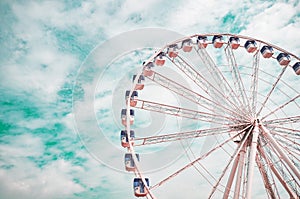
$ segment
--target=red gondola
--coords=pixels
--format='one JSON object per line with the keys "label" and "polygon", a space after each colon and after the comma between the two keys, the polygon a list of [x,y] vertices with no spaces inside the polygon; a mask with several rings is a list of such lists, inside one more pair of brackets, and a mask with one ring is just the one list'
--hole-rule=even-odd
{"label": "red gondola", "polygon": [[256,51],[257,49],[257,45],[255,41],[253,40],[247,40],[245,43],[245,49],[246,49],[248,53],[252,53]]}
{"label": "red gondola", "polygon": [[[141,178],[134,178],[133,186],[134,188],[134,193],[136,197],[145,197],[147,194],[148,193],[146,188],[145,187],[145,186]],[[145,178],[145,180],[147,184],[146,186],[149,187],[149,179],[147,178]]]}
{"label": "red gondola", "polygon": [[287,66],[290,62],[291,60],[289,55],[285,53],[280,53],[279,55],[278,53],[277,60],[278,61],[280,65]]}
{"label": "red gondola", "polygon": [[[127,148],[129,147],[129,141],[127,136],[127,132],[126,130],[122,130],[120,135],[121,143],[122,147]],[[132,130],[130,130],[130,140],[132,144],[133,146],[134,144],[134,136],[135,138],[134,131]]]}
{"label": "red gondola", "polygon": [[198,36],[197,41],[198,47],[201,48],[206,48],[208,44],[207,40],[207,36]]}
{"label": "red gondola", "polygon": [[[135,90],[141,90],[145,87],[144,86],[143,82],[145,79],[143,75],[140,75],[137,83],[135,87]],[[136,76],[137,78],[137,75],[133,75],[133,81],[134,83]]]}
{"label": "red gondola", "polygon": [[260,51],[263,57],[265,58],[269,58],[273,56],[274,52],[273,53],[273,48],[270,46],[263,46]]}
{"label": "red gondola", "polygon": [[237,49],[240,45],[240,41],[238,37],[230,37],[229,39],[229,43],[232,49]]}
{"label": "red gondola", "polygon": [[221,48],[222,47],[224,43],[223,38],[223,36],[219,35],[215,35],[212,40],[212,42],[215,48]]}
{"label": "red gondola", "polygon": [[[127,109],[122,109],[121,112],[121,116],[122,124],[125,126],[127,126]],[[134,110],[130,109],[130,117],[129,115],[130,119],[129,117],[130,121],[130,125],[133,125],[134,121]]]}
{"label": "red gondola", "polygon": [[193,48],[192,41],[191,39],[187,39],[183,41],[182,42],[182,50],[185,52],[191,52],[192,48]]}
{"label": "red gondola", "polygon": [[166,59],[164,55],[165,54],[161,52],[155,59],[155,64],[158,66],[163,66],[165,63]]}
{"label": "red gondola", "polygon": [[[129,171],[134,171],[136,170],[134,161],[132,155],[133,154],[127,153],[126,152],[124,159],[125,166],[125,170],[131,172]],[[140,157],[139,154],[136,154],[136,157],[139,162]]]}
{"label": "red gondola", "polygon": [[170,58],[174,58],[178,56],[178,48],[177,44],[174,44],[169,46],[167,51],[168,55]]}
{"label": "red gondola", "polygon": [[145,66],[143,71],[143,75],[146,77],[149,77],[153,75],[153,73],[154,73],[152,69],[154,66],[153,62],[150,62],[146,65]]}
{"label": "red gondola", "polygon": [[[137,104],[137,100],[136,100],[138,96],[138,92],[137,91],[133,91],[130,98],[130,105],[131,107],[135,107]],[[128,89],[125,94],[126,105],[128,102],[130,92]]]}

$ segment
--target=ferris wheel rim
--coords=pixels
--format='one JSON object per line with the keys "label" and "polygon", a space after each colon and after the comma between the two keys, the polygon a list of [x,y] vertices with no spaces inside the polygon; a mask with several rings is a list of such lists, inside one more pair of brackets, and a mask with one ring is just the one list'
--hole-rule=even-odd
{"label": "ferris wheel rim", "polygon": [[[210,33],[208,34],[196,34],[188,37],[184,37],[171,43],[166,45],[159,50],[154,53],[143,65],[137,76],[138,77],[134,79],[132,86],[130,90],[129,96],[131,96],[134,90],[134,89],[138,82],[139,77],[141,76],[145,67],[161,53],[172,44],[176,44],[183,41],[187,39],[191,39],[195,37],[202,36],[213,36],[217,35],[231,37],[231,36],[240,38],[253,40],[266,45],[270,46],[279,51],[287,54],[293,57],[295,60],[300,61],[300,58],[293,54],[279,47],[264,41],[257,39],[251,37],[233,34],[225,33]],[[138,160],[134,157],[136,157],[136,154],[134,150],[134,146],[132,144],[130,140],[129,143],[129,149],[135,163],[137,171],[136,176],[138,176],[142,179],[144,184],[146,184],[145,178],[140,170],[138,164],[139,166]],[[126,128],[127,132],[130,132],[130,121],[129,117],[130,111],[130,102],[128,99],[126,106],[127,111],[126,114],[127,114],[126,123],[127,123]],[[150,198],[156,198],[152,192],[151,190],[152,188],[146,186],[147,191]],[[128,138],[129,140],[129,136],[127,133]],[[292,65],[287,65],[290,66]]]}

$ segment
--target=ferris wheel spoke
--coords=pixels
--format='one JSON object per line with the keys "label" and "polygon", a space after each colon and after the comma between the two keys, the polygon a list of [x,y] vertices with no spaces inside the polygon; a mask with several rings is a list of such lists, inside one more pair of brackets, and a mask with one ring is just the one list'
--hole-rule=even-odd
{"label": "ferris wheel spoke", "polygon": [[233,140],[245,131],[248,127],[242,130],[234,136],[227,139],[213,148],[207,152],[189,163],[183,167],[167,177],[150,188],[150,189],[154,189],[162,185],[176,176],[185,170],[191,167],[196,163],[201,160],[204,159],[210,155],[217,150],[222,148],[225,144],[227,144]]}
{"label": "ferris wheel spoke", "polygon": [[[236,110],[239,114],[240,115],[244,115],[242,109],[237,104],[233,102],[218,88],[210,82],[204,77],[195,70],[192,66],[179,56],[175,58],[169,60],[191,80],[201,89],[213,100],[224,103],[225,106],[232,110]],[[244,116],[244,119],[248,119],[248,118]]]}
{"label": "ferris wheel spoke", "polygon": [[295,159],[299,162],[300,162],[298,156],[300,157],[300,144],[294,140],[291,139],[286,136],[280,135],[282,134],[278,134],[276,135],[278,136],[274,137],[278,142],[278,143],[285,151],[290,158],[294,163],[297,168],[300,169],[300,165],[295,163],[297,161],[293,160]]}
{"label": "ferris wheel spoke", "polygon": [[287,136],[294,136],[294,138],[299,139],[300,137],[300,129],[296,129],[287,127],[281,125],[273,124],[266,124],[267,127],[273,130],[274,129],[277,131],[274,133],[278,133],[285,134]]}
{"label": "ferris wheel spoke", "polygon": [[[208,172],[208,169],[199,162],[201,161],[198,161],[197,164],[201,167],[203,171],[199,171],[201,170],[196,166],[196,164],[193,165],[193,166],[200,175],[212,186],[213,186],[212,178],[215,182],[217,180],[214,176],[209,170]],[[194,159],[196,159],[196,157],[191,148],[189,147],[185,149],[186,154],[188,154],[187,151],[189,150],[192,154]],[[211,179],[209,179],[208,177],[204,175],[203,170],[206,174],[207,173]],[[188,155],[187,156],[190,162],[192,161],[191,157]]]}
{"label": "ferris wheel spoke", "polygon": [[281,147],[285,150],[289,157],[298,169],[300,169],[300,165],[295,162],[300,162],[300,159],[297,157],[300,157],[299,148],[295,147],[297,146],[292,146],[284,141],[284,140],[279,139],[278,141],[282,142],[280,143]]}
{"label": "ferris wheel spoke", "polygon": [[232,115],[242,118],[244,116],[243,115],[237,112],[232,110],[225,107],[220,103],[216,101],[211,100],[206,97],[195,92],[186,87],[185,87],[157,72],[153,71],[153,75],[146,77],[150,80],[158,84],[175,93],[181,96],[182,96],[190,101],[195,103],[200,106],[208,110],[212,111],[212,107],[218,107],[218,111],[219,110],[226,114],[226,113]]}
{"label": "ferris wheel spoke", "polygon": [[257,103],[257,99],[258,91],[257,93],[258,85],[258,80],[259,62],[260,55],[258,52],[254,55],[253,60],[253,67],[251,77],[252,75],[250,91],[251,95],[250,97],[251,109],[252,114],[254,114],[256,113]]}
{"label": "ferris wheel spoke", "polygon": [[299,147],[297,150],[297,147],[289,145],[285,145],[288,144],[284,141],[279,139],[278,141],[280,141],[280,142],[279,146],[280,145],[283,151],[285,151],[285,152],[291,161],[299,171],[300,167],[299,163],[296,162],[299,162]]}
{"label": "ferris wheel spoke", "polygon": [[228,160],[228,164],[225,167],[221,175],[216,183],[213,188],[209,196],[209,198],[211,198],[215,192],[221,181],[228,170],[228,169],[231,164],[231,163],[240,153],[241,152],[244,145],[252,130],[249,130],[244,136],[240,143],[238,145],[236,149],[233,153],[229,161]]}
{"label": "ferris wheel spoke", "polygon": [[298,146],[296,145],[294,145],[292,144],[296,142],[292,141],[294,142],[287,142],[289,141],[282,139],[278,138],[276,139],[280,142],[280,146],[285,150],[288,155],[292,156],[297,159],[299,159],[295,156],[297,155],[300,156],[300,150],[299,152],[300,148],[298,144]]}
{"label": "ferris wheel spoke", "polygon": [[[272,172],[276,177],[280,183],[284,188],[290,196],[292,198],[296,198],[297,196],[294,190],[287,184],[285,179],[284,179],[282,175],[278,169],[275,165],[274,162],[271,161],[272,158],[269,157],[270,153],[270,151],[268,152],[265,152],[266,146],[262,147],[259,147],[258,149],[259,153],[263,159],[264,159],[267,164],[266,165]],[[266,154],[268,153],[268,155]]]}
{"label": "ferris wheel spoke", "polygon": [[300,138],[300,134],[296,134],[291,131],[292,132],[284,131],[283,131],[278,128],[279,129],[275,128],[277,129],[273,128],[275,129],[269,128],[272,129],[272,133],[273,135],[277,135],[285,139],[287,139],[291,141],[294,140],[294,142],[298,142],[295,140],[298,140],[299,142]]}
{"label": "ferris wheel spoke", "polygon": [[242,80],[240,72],[239,72],[237,63],[232,49],[230,45],[227,45],[225,49],[225,53],[227,58],[227,62],[229,63],[230,71],[232,75],[233,83],[235,87],[235,89],[238,93],[238,97],[241,98],[242,102],[244,105],[248,105],[248,110],[250,110],[249,104],[250,104],[246,93],[245,90],[244,82]]}
{"label": "ferris wheel spoke", "polygon": [[281,110],[288,105],[293,102],[296,102],[294,101],[300,97],[300,94],[298,94],[298,95],[291,99],[289,101],[278,107],[274,110],[262,117],[262,121],[263,120],[269,116],[276,113],[278,110]]}
{"label": "ferris wheel spoke", "polygon": [[274,165],[275,169],[276,168],[283,180],[282,184],[283,183],[287,185],[286,186],[290,187],[291,190],[297,195],[299,195],[299,191],[300,186],[299,185],[298,180],[295,179],[298,178],[294,175],[292,170],[291,169],[276,151],[274,151],[274,147],[271,145],[267,147],[264,148],[268,149],[267,151],[268,157],[269,155],[270,164]]}
{"label": "ferris wheel spoke", "polygon": [[295,129],[279,125],[274,124],[276,125],[270,124],[272,125],[266,125],[266,126],[271,128],[276,129],[277,132],[282,134],[291,135],[296,136],[294,137],[300,138],[300,129]]}
{"label": "ferris wheel spoke", "polygon": [[272,94],[276,87],[283,75],[286,70],[287,66],[283,67],[281,72],[278,76],[275,82],[272,86],[270,90],[265,99],[261,105],[260,109],[258,110],[257,115],[259,115],[265,106],[267,102],[270,98],[271,94]]}
{"label": "ferris wheel spoke", "polygon": [[[287,128],[275,127],[269,127],[269,125],[267,125],[271,131],[271,132],[275,139],[279,139],[279,137],[285,140],[290,142],[290,144],[294,144],[291,146],[300,145],[298,142],[300,139],[299,129],[298,132],[297,134],[297,132],[292,130],[292,129]],[[285,130],[282,130],[283,129]]]}
{"label": "ferris wheel spoke", "polygon": [[298,116],[294,116],[283,118],[279,118],[270,120],[263,122],[267,125],[272,124],[282,125],[287,124],[295,124],[300,122],[300,115]]}
{"label": "ferris wheel spoke", "polygon": [[272,199],[276,199],[280,198],[278,194],[278,190],[275,183],[273,176],[270,176],[271,173],[268,172],[268,168],[266,165],[268,164],[263,160],[265,159],[262,159],[261,155],[257,155],[256,159],[256,163],[262,177],[266,191],[268,195],[268,198]]}
{"label": "ferris wheel spoke", "polygon": [[269,130],[262,125],[260,125],[260,129],[262,130],[263,134],[264,137],[268,140],[268,144],[271,145],[271,146],[281,158],[280,157],[280,161],[284,161],[285,163],[298,179],[299,182],[300,180],[300,173],[298,169],[291,160],[285,152],[280,145],[273,137]]}
{"label": "ferris wheel spoke", "polygon": [[192,110],[183,108],[182,107],[172,106],[164,104],[138,99],[136,101],[138,102],[135,108],[137,108],[150,111],[157,112],[164,114],[176,116],[180,117],[185,118],[206,122],[220,124],[224,124],[224,122],[232,123],[235,119],[236,118],[233,118],[217,114],[210,113],[197,111]]}
{"label": "ferris wheel spoke", "polygon": [[145,137],[141,138],[136,138],[135,141],[135,146],[137,146],[155,144],[167,142],[171,142],[175,141],[188,139],[195,138],[205,137],[209,136],[213,136],[227,133],[228,134],[231,130],[231,128],[233,128],[237,125],[225,125],[227,126],[214,128],[196,130],[192,131],[181,132],[165,134],[156,136]]}
{"label": "ferris wheel spoke", "polygon": [[203,67],[205,67],[207,71],[209,71],[212,76],[212,80],[209,81],[215,80],[212,83],[217,85],[218,88],[221,88],[222,91],[225,91],[226,95],[229,96],[232,101],[240,106],[244,107],[243,108],[247,105],[240,100],[240,96],[237,95],[234,90],[230,85],[227,80],[224,76],[223,74],[214,62],[209,54],[206,50],[205,48],[198,48],[198,50],[196,51],[202,62]]}
{"label": "ferris wheel spoke", "polygon": [[[300,147],[300,143],[297,142],[296,139],[300,139],[300,135],[296,138],[294,138],[290,136],[287,134],[279,133],[279,131],[277,130],[273,130],[272,133],[272,134],[277,136],[274,136],[275,139],[283,141],[283,139],[290,144],[291,144],[291,147],[298,146]],[[300,148],[297,149],[300,151]]]}

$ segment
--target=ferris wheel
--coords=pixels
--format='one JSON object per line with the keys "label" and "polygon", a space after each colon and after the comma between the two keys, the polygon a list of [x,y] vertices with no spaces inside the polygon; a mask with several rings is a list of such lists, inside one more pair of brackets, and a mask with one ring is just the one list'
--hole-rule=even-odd
{"label": "ferris wheel", "polygon": [[[140,71],[132,77],[132,83],[124,93],[125,97],[124,107],[121,111],[121,122],[124,128],[120,133],[121,144],[126,150],[124,160],[126,171],[134,173],[133,186],[133,192],[136,197],[159,198],[159,191],[165,192],[170,182],[175,181],[188,170],[192,170],[196,172],[204,191],[200,198],[252,198],[255,189],[263,188],[265,196],[269,198],[300,198],[300,77],[300,58],[293,54],[279,47],[264,41],[246,36],[229,34],[213,34],[197,34],[177,40],[164,46],[153,54],[149,59],[144,62]],[[167,146],[173,143],[181,143],[175,146],[182,146],[185,158],[154,179],[147,176],[152,174],[147,173],[142,166],[143,158],[137,151],[156,149],[162,145]],[[163,129],[148,129],[155,131],[145,136],[144,132],[136,132],[133,125],[139,121],[139,115],[154,114],[167,123]],[[164,158],[165,153],[160,154],[159,149],[156,153],[157,157]],[[192,183],[189,179],[176,185]],[[193,190],[186,190],[186,195],[193,195]],[[177,153],[173,147],[167,154]],[[147,163],[148,168],[155,163],[154,159],[151,165]],[[180,192],[179,188],[171,191]]]}

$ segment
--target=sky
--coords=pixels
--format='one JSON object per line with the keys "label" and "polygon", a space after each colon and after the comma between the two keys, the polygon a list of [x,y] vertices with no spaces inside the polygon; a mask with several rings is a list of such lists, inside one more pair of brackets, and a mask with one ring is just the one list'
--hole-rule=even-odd
{"label": "sky", "polygon": [[[127,84],[130,74],[135,70],[135,66],[124,65],[124,60],[115,56],[135,45],[129,41],[141,41],[131,36],[136,32],[157,29],[166,34],[166,41],[156,40],[150,31],[145,36],[144,47],[151,47],[148,41],[153,41],[155,45],[170,41],[181,35],[190,35],[204,33],[228,33],[246,35],[272,43],[297,55],[300,55],[300,45],[298,41],[300,29],[300,0],[257,1],[253,0],[248,1],[232,0],[219,1],[213,0],[176,0],[172,1],[154,0],[145,1],[129,0],[100,1],[94,0],[89,1],[53,0],[46,1],[0,0],[0,90],[1,94],[0,105],[1,109],[0,122],[0,199],[32,198],[133,198],[132,181],[133,175],[121,170],[123,163],[122,149],[118,145],[120,122],[115,120],[107,120],[107,112],[96,112],[80,111],[91,108],[88,101],[82,100],[82,92],[99,94],[99,100],[93,106],[100,108],[113,102],[118,107],[122,106],[118,101],[121,87],[116,87],[116,78],[119,82],[118,86]],[[184,193],[178,194],[175,190],[179,185],[186,189],[195,190],[204,185],[195,182],[190,185],[181,182],[194,175],[191,171],[170,185],[169,190],[158,190],[158,198],[181,198]],[[95,140],[85,141],[86,132],[93,131],[94,126],[89,126],[89,121],[81,123],[77,120],[93,117],[93,113],[97,115],[97,122],[103,132],[115,132]],[[85,71],[87,66],[93,66],[94,55],[101,58],[96,64],[114,61],[119,68],[117,70],[111,66],[104,66],[93,71]],[[136,63],[150,55],[153,49],[147,50],[129,56],[129,61]],[[158,166],[156,179],[161,177],[160,168],[171,164],[163,173],[173,168],[177,154]],[[130,40],[114,44],[115,38],[131,33]],[[79,84],[89,82],[91,77],[96,88]],[[172,128],[175,121],[171,119],[165,128]],[[114,91],[109,96],[104,90]],[[73,104],[74,100],[79,104],[80,108]],[[119,119],[118,111],[113,117]],[[199,198],[199,197],[192,194],[190,198]],[[147,114],[142,121],[147,122]],[[119,111],[119,107],[113,110]]]}

